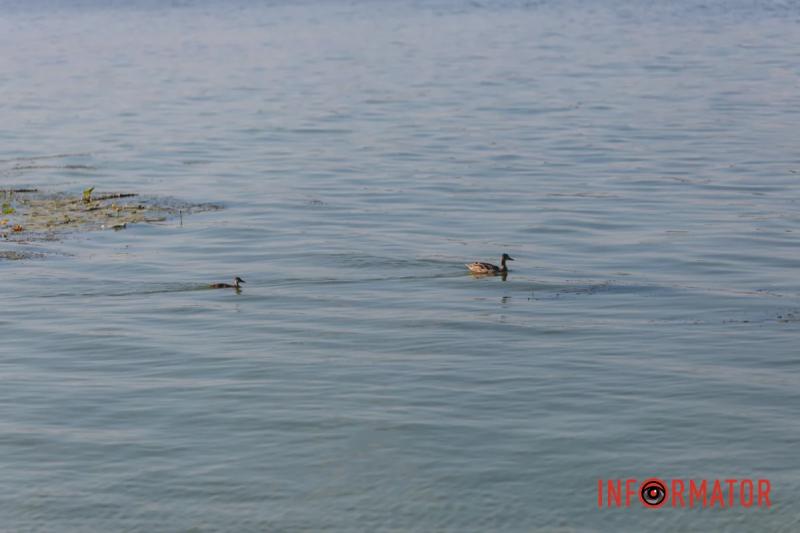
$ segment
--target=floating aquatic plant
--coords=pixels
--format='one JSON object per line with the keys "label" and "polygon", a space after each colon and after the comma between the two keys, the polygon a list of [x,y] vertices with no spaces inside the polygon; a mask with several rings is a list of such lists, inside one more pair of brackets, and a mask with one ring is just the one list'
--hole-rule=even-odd
{"label": "floating aquatic plant", "polygon": [[131,224],[164,222],[172,218],[182,218],[184,212],[188,213],[218,209],[214,204],[191,204],[166,197],[141,196],[136,193],[123,192],[95,193],[95,187],[83,190],[80,196],[61,193],[45,193],[34,190],[27,192],[14,191],[14,206],[9,202],[2,203],[3,215],[14,215],[11,219],[5,218],[0,225],[0,235],[6,239],[27,240],[47,238],[70,231],[87,231],[105,229],[125,229]]}

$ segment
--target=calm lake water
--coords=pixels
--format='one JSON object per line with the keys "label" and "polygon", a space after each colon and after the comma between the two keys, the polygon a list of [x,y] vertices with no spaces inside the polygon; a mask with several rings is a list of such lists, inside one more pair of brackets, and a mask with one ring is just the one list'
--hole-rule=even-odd
{"label": "calm lake water", "polygon": [[[800,66],[800,6],[782,1],[433,1],[186,2],[0,1],[0,188],[35,187],[49,191],[130,191],[222,205],[223,209],[124,230],[68,234],[58,241],[15,244],[0,240],[0,252],[34,252],[33,259],[0,261],[0,528],[5,531],[677,531],[797,531],[800,527],[800,275]],[[769,478],[773,488],[771,509],[597,509],[597,479]],[[476,260],[497,262],[504,251],[516,258],[508,279],[472,279],[462,264]],[[237,275],[247,280],[243,292],[201,289]]]}

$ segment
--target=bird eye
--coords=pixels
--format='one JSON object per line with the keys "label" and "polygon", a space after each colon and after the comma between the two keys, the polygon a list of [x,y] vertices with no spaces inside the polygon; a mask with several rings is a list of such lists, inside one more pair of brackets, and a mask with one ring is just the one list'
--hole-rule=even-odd
{"label": "bird eye", "polygon": [[656,508],[660,507],[665,503],[667,494],[666,486],[662,480],[653,478],[645,481],[640,487],[640,499],[645,506]]}

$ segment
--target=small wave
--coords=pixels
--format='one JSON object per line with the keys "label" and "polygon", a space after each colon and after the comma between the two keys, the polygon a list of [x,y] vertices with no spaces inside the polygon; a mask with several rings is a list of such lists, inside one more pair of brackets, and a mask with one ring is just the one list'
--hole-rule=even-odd
{"label": "small wave", "polygon": [[18,157],[2,160],[0,160],[0,163],[11,163],[21,161],[35,161],[51,159],[56,159],[74,157],[91,157],[93,154],[86,152],[80,152],[76,153],[65,153],[49,155],[33,156],[28,156]]}

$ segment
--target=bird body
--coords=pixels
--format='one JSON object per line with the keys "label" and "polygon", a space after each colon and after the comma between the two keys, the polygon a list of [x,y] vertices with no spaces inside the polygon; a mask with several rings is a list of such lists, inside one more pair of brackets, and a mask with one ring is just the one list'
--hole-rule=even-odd
{"label": "bird body", "polygon": [[474,274],[495,275],[500,274],[507,273],[508,269],[506,265],[507,260],[513,261],[514,259],[507,254],[504,253],[501,258],[501,266],[499,266],[485,262],[475,262],[464,265]]}
{"label": "bird body", "polygon": [[465,265],[471,272],[481,274],[496,274],[500,272],[501,268],[496,265],[490,263],[482,262],[475,262]]}
{"label": "bird body", "polygon": [[215,289],[222,288],[231,288],[240,289],[240,283],[244,283],[246,281],[237,276],[234,280],[234,284],[222,283],[218,283],[212,284],[208,287]]}

